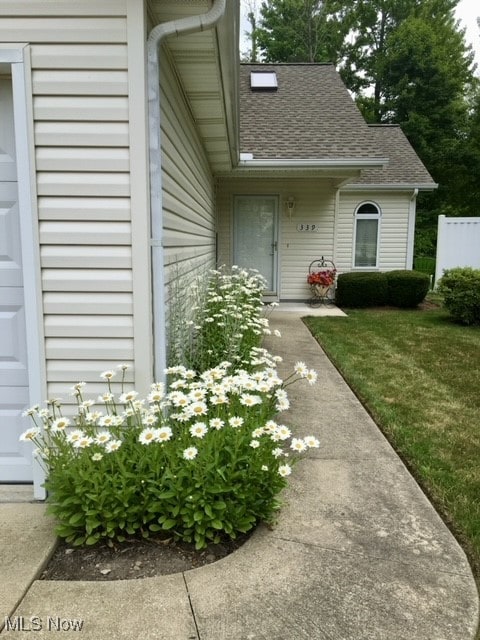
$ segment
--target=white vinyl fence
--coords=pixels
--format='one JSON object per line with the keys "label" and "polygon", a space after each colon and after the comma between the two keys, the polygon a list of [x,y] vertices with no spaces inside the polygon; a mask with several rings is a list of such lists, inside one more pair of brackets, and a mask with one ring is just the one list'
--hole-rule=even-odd
{"label": "white vinyl fence", "polygon": [[438,218],[438,229],[436,263],[435,283],[439,280],[443,274],[443,270],[458,267],[465,267],[480,268],[480,217],[447,217],[441,214]]}

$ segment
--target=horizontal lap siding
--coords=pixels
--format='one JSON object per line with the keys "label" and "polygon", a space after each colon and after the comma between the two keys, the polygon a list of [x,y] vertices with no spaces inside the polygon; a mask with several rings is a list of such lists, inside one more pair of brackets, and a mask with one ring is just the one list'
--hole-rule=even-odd
{"label": "horizontal lap siding", "polygon": [[187,107],[182,93],[165,52],[161,52],[161,102],[163,186],[164,244],[165,252],[167,299],[179,288],[174,283],[176,276],[183,280],[192,280],[192,274],[201,274],[215,265],[215,228],[214,187],[211,169],[190,112]]}
{"label": "horizontal lap siding", "polygon": [[[333,241],[334,229],[335,192],[329,180],[313,179],[286,179],[282,180],[266,178],[262,179],[222,180],[219,185],[217,201],[219,235],[218,239],[219,251],[218,260],[220,264],[231,264],[233,252],[233,201],[235,195],[275,195],[279,200],[279,293],[282,300],[297,300],[306,298],[309,294],[306,278],[310,261],[323,256],[327,259],[332,259],[334,254]],[[290,196],[294,197],[296,203],[294,215],[290,218],[286,212],[284,202]],[[297,230],[297,225],[302,224],[315,224],[318,230],[314,232],[302,232]]]}
{"label": "horizontal lap siding", "polygon": [[92,383],[94,392],[102,387],[98,373],[121,362],[133,363],[134,344],[132,255],[128,52],[127,47],[127,0],[84,0],[80,2],[10,1],[0,0],[0,34],[3,42],[28,42],[31,50],[34,132],[44,312],[45,344],[49,395],[65,394],[65,386],[80,380]]}
{"label": "horizontal lap siding", "polygon": [[342,192],[340,196],[339,214],[337,228],[337,265],[341,271],[352,271],[353,236],[355,219],[354,213],[357,206],[366,201],[371,201],[377,204],[381,210],[379,261],[378,268],[383,271],[406,268],[409,207],[411,192],[370,192],[352,193]]}

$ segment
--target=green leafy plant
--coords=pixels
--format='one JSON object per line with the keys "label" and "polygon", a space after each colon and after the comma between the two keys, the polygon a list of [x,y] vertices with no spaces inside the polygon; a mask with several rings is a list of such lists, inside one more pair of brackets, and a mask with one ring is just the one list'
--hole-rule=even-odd
{"label": "green leafy plant", "polygon": [[[93,544],[103,539],[120,541],[131,535],[149,536],[152,532],[167,531],[176,539],[194,543],[200,549],[210,542],[220,542],[222,534],[234,538],[241,532],[247,532],[259,521],[271,522],[279,506],[278,496],[299,454],[319,445],[315,438],[295,439],[289,428],[274,421],[272,417],[289,406],[285,386],[303,377],[313,384],[317,375],[300,362],[291,377],[283,383],[277,376],[272,356],[262,349],[255,349],[250,357],[251,371],[235,370],[226,362],[199,375],[181,366],[169,368],[170,392],[164,393],[163,384],[155,383],[147,399],[140,400],[135,391],[123,392],[117,400],[109,391],[104,396],[104,411],[95,411],[91,401],[84,400],[82,383],[74,386],[79,408],[73,420],[61,416],[61,403],[55,400],[46,411],[34,406],[28,412],[36,424],[22,435],[22,440],[31,440],[37,445],[48,474],[49,509],[58,520],[57,534],[74,545]],[[113,372],[104,372],[103,377],[112,378]]]}
{"label": "green leafy plant", "polygon": [[438,290],[444,299],[444,304],[455,321],[461,324],[470,325],[476,325],[480,324],[480,269],[475,269],[467,267],[445,270],[438,284]]}
{"label": "green leafy plant", "polygon": [[350,308],[377,306],[386,304],[388,287],[386,278],[384,273],[374,272],[351,272],[340,274],[337,279],[336,301],[339,306]]}
{"label": "green leafy plant", "polygon": [[197,300],[189,319],[179,317],[172,319],[173,323],[183,325],[182,339],[176,343],[175,356],[171,364],[183,364],[200,371],[214,366],[226,359],[236,364],[247,363],[251,348],[260,344],[263,335],[270,332],[267,319],[264,315],[264,306],[262,300],[265,282],[262,276],[255,270],[247,270],[234,266],[229,270],[223,268],[210,272],[206,287],[196,282]]}
{"label": "green leafy plant", "polygon": [[428,274],[417,271],[405,270],[393,270],[385,273],[388,286],[387,300],[391,305],[403,308],[413,308],[423,301],[430,287],[430,278]]}
{"label": "green leafy plant", "polygon": [[[318,375],[299,361],[290,377],[282,382],[276,371],[277,358],[258,346],[252,346],[268,329],[268,320],[263,317],[259,289],[246,273],[236,272],[228,277],[216,273],[208,310],[203,317],[204,324],[195,325],[197,345],[195,351],[200,363],[215,360],[215,366],[197,371],[180,364],[167,369],[168,385],[154,383],[147,398],[140,399],[135,390],[125,390],[126,365],[122,365],[121,393],[116,397],[112,390],[116,371],[106,371],[101,374],[107,385],[107,391],[96,400],[85,398],[85,383],[79,383],[72,388],[78,406],[75,416],[64,417],[60,400],[51,400],[45,410],[36,405],[26,412],[34,422],[34,426],[23,433],[20,440],[36,443],[38,455],[46,470],[49,510],[58,519],[57,534],[75,545],[92,545],[102,540],[112,543],[136,535],[145,537],[161,532],[179,540],[194,543],[197,549],[249,531],[259,522],[272,522],[279,507],[279,496],[298,457],[319,443],[313,436],[302,439],[294,438],[289,428],[275,421],[277,414],[289,408],[286,387],[301,378],[314,385]],[[232,321],[238,333],[231,361],[219,360],[220,352],[211,341],[215,332],[208,318],[223,319],[228,326],[230,314],[238,315],[240,308],[244,314]],[[205,347],[209,353],[201,357]]]}

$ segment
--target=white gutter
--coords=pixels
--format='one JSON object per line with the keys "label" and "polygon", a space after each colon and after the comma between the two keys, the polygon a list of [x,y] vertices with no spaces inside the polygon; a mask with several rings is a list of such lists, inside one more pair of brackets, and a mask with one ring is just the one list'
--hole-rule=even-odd
{"label": "white gutter", "polygon": [[374,184],[362,183],[346,184],[341,186],[342,191],[370,191],[374,190],[387,191],[396,191],[416,189],[421,190],[432,191],[438,188],[438,183],[430,183],[384,183]]}
{"label": "white gutter", "polygon": [[166,363],[165,291],[163,236],[162,168],[161,147],[160,73],[159,68],[159,52],[162,41],[169,36],[193,33],[211,28],[223,17],[226,7],[226,0],[214,0],[209,11],[201,15],[188,17],[160,24],[153,28],[148,37],[147,46],[148,65],[147,69],[148,85],[150,194],[151,238],[154,350],[154,380],[164,380]]}
{"label": "white gutter", "polygon": [[370,167],[384,167],[388,165],[388,158],[357,158],[335,159],[259,159],[241,158],[238,164],[238,168],[247,168],[298,169],[327,168],[354,168],[358,169]]}

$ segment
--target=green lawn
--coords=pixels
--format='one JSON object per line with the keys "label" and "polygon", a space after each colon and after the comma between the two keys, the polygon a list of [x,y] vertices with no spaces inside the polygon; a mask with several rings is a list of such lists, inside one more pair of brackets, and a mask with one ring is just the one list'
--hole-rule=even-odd
{"label": "green lawn", "polygon": [[480,585],[480,328],[464,327],[453,324],[443,309],[425,310],[375,310],[349,310],[347,318],[307,318],[307,325],[413,473],[466,551],[477,580]]}

